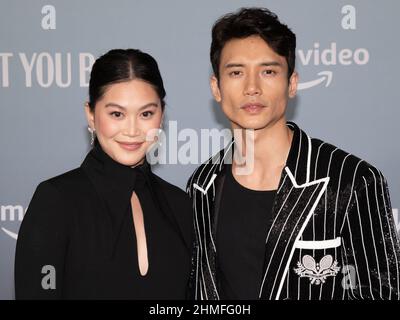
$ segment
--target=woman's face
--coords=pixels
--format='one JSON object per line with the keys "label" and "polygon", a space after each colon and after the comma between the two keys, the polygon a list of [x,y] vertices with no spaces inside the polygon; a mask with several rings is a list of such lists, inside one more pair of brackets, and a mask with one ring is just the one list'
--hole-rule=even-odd
{"label": "woman's face", "polygon": [[155,134],[160,127],[163,115],[160,98],[154,88],[148,83],[142,80],[135,79],[130,81],[113,84],[107,87],[105,92],[101,99],[97,101],[93,112],[86,106],[86,113],[89,126],[94,129],[98,140],[103,150],[114,160],[124,165],[133,166],[143,163],[146,153],[155,140]]}

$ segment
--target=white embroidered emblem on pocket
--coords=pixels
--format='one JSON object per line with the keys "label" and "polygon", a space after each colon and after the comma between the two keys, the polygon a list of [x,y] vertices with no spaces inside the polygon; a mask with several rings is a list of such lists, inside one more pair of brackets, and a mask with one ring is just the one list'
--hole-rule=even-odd
{"label": "white embroidered emblem on pocket", "polygon": [[318,285],[325,282],[327,277],[336,276],[340,269],[336,260],[334,261],[332,255],[325,255],[317,264],[313,257],[309,255],[304,255],[302,261],[297,262],[297,268],[294,268],[295,273],[301,277],[305,277],[309,278],[312,284]]}

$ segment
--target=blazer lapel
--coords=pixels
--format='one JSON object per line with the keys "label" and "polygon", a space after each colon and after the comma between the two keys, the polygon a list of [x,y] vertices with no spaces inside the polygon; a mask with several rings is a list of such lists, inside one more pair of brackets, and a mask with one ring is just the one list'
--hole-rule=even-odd
{"label": "blazer lapel", "polygon": [[216,247],[215,243],[216,235],[218,201],[215,200],[221,196],[221,192],[223,181],[219,176],[224,168],[224,162],[231,157],[231,153],[233,140],[228,146],[211,159],[202,167],[192,182],[191,195],[193,199],[194,209],[194,222],[196,237],[199,241],[197,255],[196,278],[195,299],[219,300],[219,295],[217,285],[216,272],[217,268],[216,261]]}
{"label": "blazer lapel", "polygon": [[326,188],[329,181],[328,177],[320,179],[310,182],[311,139],[293,123],[288,123],[288,126],[292,128],[294,132],[293,140],[286,165],[283,171],[275,199],[272,211],[273,221],[266,238],[266,247],[265,260],[262,280],[259,295],[260,299],[279,299],[282,288],[288,272],[290,263],[295,249],[295,244],[299,240],[317,205]]}

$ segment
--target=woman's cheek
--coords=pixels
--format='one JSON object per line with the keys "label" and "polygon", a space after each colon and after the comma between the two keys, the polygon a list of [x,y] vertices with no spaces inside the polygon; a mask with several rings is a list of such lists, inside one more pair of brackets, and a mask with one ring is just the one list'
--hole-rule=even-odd
{"label": "woman's cheek", "polygon": [[148,132],[158,131],[156,130],[160,129],[162,115],[161,114],[157,114],[150,120],[146,120],[148,121],[143,120],[143,125],[144,131],[147,135]]}
{"label": "woman's cheek", "polygon": [[109,117],[109,115],[101,115],[99,118],[98,127],[97,129],[100,133],[101,134],[106,137],[111,137],[118,133],[120,129],[121,124],[114,120]]}

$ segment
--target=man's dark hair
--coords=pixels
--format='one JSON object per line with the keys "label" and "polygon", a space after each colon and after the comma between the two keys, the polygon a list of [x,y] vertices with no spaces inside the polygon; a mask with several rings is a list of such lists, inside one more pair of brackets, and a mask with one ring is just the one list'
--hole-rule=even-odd
{"label": "man's dark hair", "polygon": [[227,14],[216,21],[212,29],[212,40],[210,52],[210,58],[215,77],[219,80],[219,70],[221,54],[223,48],[228,41],[235,39],[239,39],[246,38],[250,36],[260,36],[268,45],[273,50],[278,54],[285,57],[288,65],[288,80],[295,69],[295,60],[296,38],[295,34],[284,24],[279,21],[277,15],[265,8],[242,8],[236,12]]}

